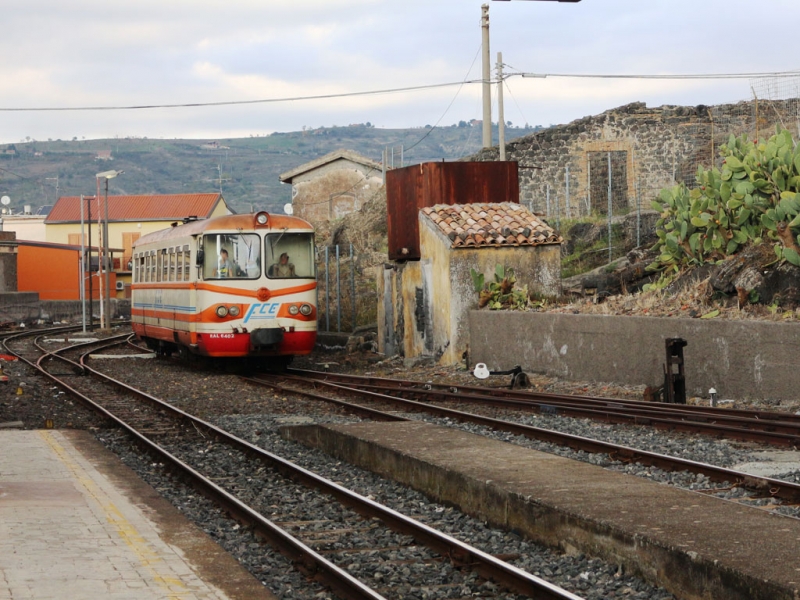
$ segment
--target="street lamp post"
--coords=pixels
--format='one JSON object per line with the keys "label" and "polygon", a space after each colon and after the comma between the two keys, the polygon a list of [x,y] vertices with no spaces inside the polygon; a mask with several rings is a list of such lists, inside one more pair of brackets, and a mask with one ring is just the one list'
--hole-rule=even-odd
{"label": "street lamp post", "polygon": [[110,282],[109,271],[110,267],[109,254],[108,229],[108,190],[109,186],[108,181],[122,174],[122,171],[111,170],[99,173],[96,176],[98,187],[100,178],[105,178],[104,217],[102,231],[103,244],[102,261],[101,269],[104,275],[104,281],[100,289],[101,293],[105,290],[105,297],[101,299],[101,328],[105,329],[110,327],[111,315],[110,290]]}

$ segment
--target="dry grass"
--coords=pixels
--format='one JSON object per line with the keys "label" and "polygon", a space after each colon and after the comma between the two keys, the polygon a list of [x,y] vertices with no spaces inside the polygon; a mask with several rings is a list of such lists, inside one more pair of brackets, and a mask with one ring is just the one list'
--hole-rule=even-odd
{"label": "dry grass", "polygon": [[712,318],[735,320],[754,319],[776,321],[800,321],[800,309],[785,311],[779,307],[771,307],[758,304],[740,303],[737,298],[714,298],[709,281],[704,280],[678,293],[671,293],[665,290],[656,290],[611,296],[601,301],[593,297],[586,298],[562,304],[552,305],[544,309],[550,312],[581,314],[622,315],[661,317]]}

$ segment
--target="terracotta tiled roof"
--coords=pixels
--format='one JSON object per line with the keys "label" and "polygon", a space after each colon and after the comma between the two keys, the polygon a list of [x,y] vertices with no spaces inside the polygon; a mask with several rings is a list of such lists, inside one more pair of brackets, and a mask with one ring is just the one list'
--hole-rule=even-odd
{"label": "terracotta tiled roof", "polygon": [[514,203],[473,203],[460,205],[437,205],[420,209],[452,243],[452,248],[469,247],[529,246],[562,243],[562,239],[553,229],[522,205]]}
{"label": "terracotta tiled roof", "polygon": [[[206,218],[212,214],[218,203],[224,201],[220,193],[199,193],[195,194],[132,195],[108,197],[108,209],[109,221],[142,221],[175,220],[190,216]],[[60,197],[45,220],[46,224],[80,221],[80,197]],[[90,201],[93,221],[97,219],[98,202],[92,196]],[[100,196],[100,207],[104,206],[104,195]],[[89,210],[85,205],[84,210]]]}

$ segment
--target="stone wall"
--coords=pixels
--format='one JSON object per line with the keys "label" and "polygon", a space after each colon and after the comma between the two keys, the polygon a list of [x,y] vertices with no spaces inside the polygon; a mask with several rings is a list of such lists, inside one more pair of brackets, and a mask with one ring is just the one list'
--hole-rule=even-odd
{"label": "stone wall", "polygon": [[[719,147],[732,135],[748,134],[749,139],[774,133],[776,123],[782,123],[795,131],[800,99],[770,102],[746,102],[710,107],[701,105],[696,107],[666,106],[651,108],[640,102],[634,103],[525,136],[506,144],[507,160],[519,161],[520,201],[538,214],[576,217],[591,211],[606,214],[608,201],[608,177],[607,156],[611,154],[612,163],[613,213],[633,211],[639,204],[646,209],[661,189],[682,181],[693,187],[698,164],[708,167],[718,161]],[[462,160],[499,160],[498,148],[494,147]]]}
{"label": "stone wall", "polygon": [[315,224],[341,218],[350,213],[357,212],[382,184],[382,173],[358,164],[342,161],[338,161],[314,170],[294,180],[293,187],[296,194],[293,200],[294,214]]}

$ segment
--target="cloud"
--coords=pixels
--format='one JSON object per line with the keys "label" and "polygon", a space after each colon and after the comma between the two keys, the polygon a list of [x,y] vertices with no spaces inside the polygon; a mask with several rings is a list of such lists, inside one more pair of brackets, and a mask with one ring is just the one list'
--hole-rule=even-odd
{"label": "cloud", "polygon": [[[0,107],[71,107],[212,102],[346,93],[480,78],[480,60],[473,62],[481,45],[480,5],[487,0],[392,1],[386,0],[307,0],[291,3],[275,0],[158,0],[127,2],[29,0],[4,7],[4,35],[0,40],[0,75],[4,83]],[[737,41],[746,32],[780,31],[775,22],[792,23],[800,17],[797,0],[761,0],[758,10],[741,11],[721,0],[695,2],[668,0],[584,0],[578,3],[542,2],[490,2],[491,63],[500,50],[509,71],[548,73],[699,73],[782,71],[799,68],[791,51],[746,51]],[[125,135],[156,137],[226,137],[248,129],[254,132],[369,121],[394,128],[481,118],[480,86],[426,91],[249,106],[125,111],[28,113],[0,112],[2,141],[17,141],[28,135],[41,139]],[[747,80],[704,82],[564,79],[526,80],[509,79],[512,97],[506,96],[506,115],[510,120],[544,124],[564,122],[636,100],[653,104],[709,104],[747,99],[751,93]]]}

